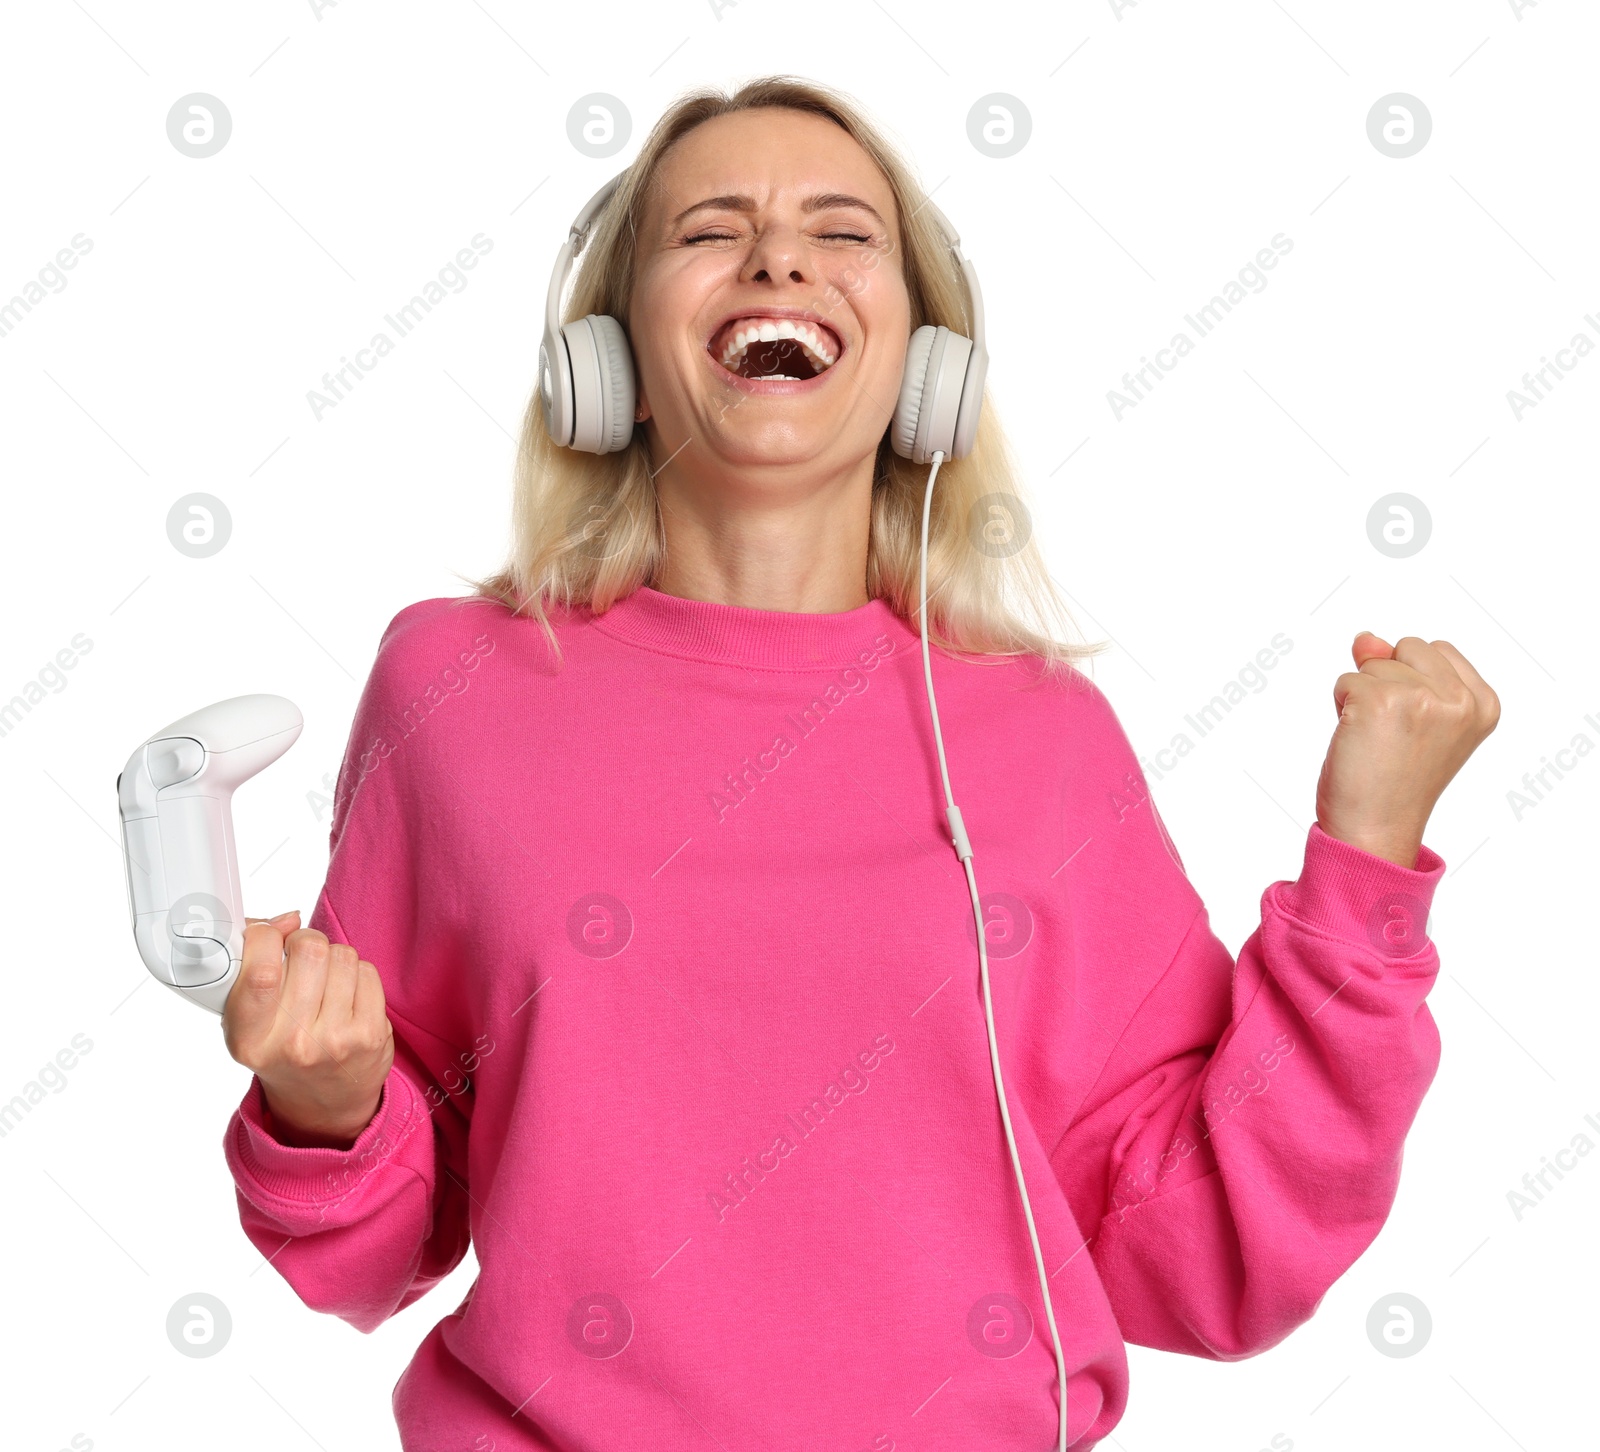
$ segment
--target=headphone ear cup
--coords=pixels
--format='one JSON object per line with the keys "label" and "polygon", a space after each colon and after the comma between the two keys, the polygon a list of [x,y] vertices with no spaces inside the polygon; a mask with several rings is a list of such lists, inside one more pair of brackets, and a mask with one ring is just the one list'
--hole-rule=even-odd
{"label": "headphone ear cup", "polygon": [[612,316],[592,314],[563,326],[562,335],[570,361],[572,413],[572,449],[603,454],[626,448],[632,437],[636,399],[636,380],[630,346],[621,324]]}
{"label": "headphone ear cup", "polygon": [[539,383],[542,408],[547,432],[554,443],[561,446],[570,446],[573,409],[570,366],[564,331],[553,337],[547,333],[539,351]]}
{"label": "headphone ear cup", "polygon": [[891,429],[891,444],[897,455],[910,459],[915,457],[918,426],[930,355],[939,329],[932,325],[923,325],[913,333],[908,345],[900,393]]}
{"label": "headphone ear cup", "polygon": [[615,317],[595,315],[592,319],[603,345],[605,357],[602,366],[602,378],[610,385],[609,416],[610,428],[605,453],[623,450],[631,441],[635,426],[634,416],[637,398],[636,376],[629,342],[622,324]]}
{"label": "headphone ear cup", "polygon": [[966,369],[949,458],[958,460],[969,456],[975,443],[979,418],[983,400],[988,362],[987,351],[974,344]]}
{"label": "headphone ear cup", "polygon": [[915,332],[908,347],[906,364],[894,426],[895,451],[919,464],[930,463],[932,452],[941,451],[946,461],[964,457],[972,448],[987,358],[977,352],[971,340],[942,326],[926,325]]}

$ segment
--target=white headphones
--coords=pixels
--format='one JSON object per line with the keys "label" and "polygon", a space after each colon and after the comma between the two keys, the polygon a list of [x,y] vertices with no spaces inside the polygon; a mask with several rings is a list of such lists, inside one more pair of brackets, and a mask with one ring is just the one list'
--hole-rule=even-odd
{"label": "white headphones", "polygon": [[[572,263],[596,217],[627,174],[623,172],[606,183],[579,213],[556,260],[547,299],[545,326],[539,361],[541,399],[548,433],[557,444],[598,455],[627,448],[632,439],[636,401],[636,371],[626,333],[617,318],[593,314],[563,325],[559,309]],[[923,203],[934,215],[959,263],[967,286],[974,337],[969,338],[941,325],[920,326],[910,338],[901,388],[890,434],[895,453],[920,464],[930,463],[936,451],[953,460],[968,456],[974,443],[988,365],[981,293],[974,267],[960,252],[959,235],[930,199]]]}

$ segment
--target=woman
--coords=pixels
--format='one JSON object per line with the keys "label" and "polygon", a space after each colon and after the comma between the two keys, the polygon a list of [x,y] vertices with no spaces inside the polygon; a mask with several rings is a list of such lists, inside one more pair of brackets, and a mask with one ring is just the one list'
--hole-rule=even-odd
{"label": "woman", "polygon": [[1498,718],[1497,698],[1449,643],[1357,636],[1298,880],[1272,883],[1237,963],[1211,931],[1112,708],[1049,625],[1060,613],[1034,545],[987,532],[990,504],[1019,494],[990,408],[969,455],[942,465],[929,525],[930,664],[981,888],[994,1023],[1026,1209],[997,1106],[964,865],[952,859],[919,647],[918,537],[926,474],[888,442],[914,328],[967,329],[961,274],[908,170],[850,103],[815,86],[776,78],[683,100],[659,122],[595,228],[571,312],[622,319],[638,378],[632,438],[608,455],[557,448],[536,398],[524,421],[512,562],[469,597],[408,605],[385,630],[339,777],[328,878],[310,919],[254,920],[223,1024],[230,1052],[256,1074],[225,1139],[246,1233],[308,1304],[369,1332],[455,1268],[472,1240],[481,1270],[465,1302],[430,1331],[393,1393],[405,1448],[994,1448],[1093,1447],[1125,1410],[1128,1342],[1227,1361],[1268,1349],[1301,1323],[1380,1230],[1396,1192],[1404,1138],[1439,1061],[1439,1038],[1424,1001],[1439,965],[1422,927],[1444,862],[1420,841],[1433,801]]}

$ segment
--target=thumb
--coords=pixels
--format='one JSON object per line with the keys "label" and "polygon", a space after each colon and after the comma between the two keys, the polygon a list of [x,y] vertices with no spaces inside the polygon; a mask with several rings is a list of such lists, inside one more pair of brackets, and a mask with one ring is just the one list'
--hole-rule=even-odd
{"label": "thumb", "polygon": [[230,1041],[247,1042],[268,1032],[276,1020],[284,976],[284,935],[299,926],[298,909],[270,919],[247,919],[239,973],[224,1004],[224,1026]]}
{"label": "thumb", "polygon": [[1381,637],[1370,631],[1361,631],[1355,636],[1351,649],[1353,658],[1358,669],[1368,660],[1381,658],[1385,659],[1392,658],[1395,648]]}

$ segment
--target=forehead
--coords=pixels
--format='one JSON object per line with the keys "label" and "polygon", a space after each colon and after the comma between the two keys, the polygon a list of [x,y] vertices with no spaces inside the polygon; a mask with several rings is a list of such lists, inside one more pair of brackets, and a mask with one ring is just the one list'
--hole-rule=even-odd
{"label": "forehead", "polygon": [[645,228],[653,232],[665,227],[679,211],[711,196],[748,195],[759,205],[797,203],[811,195],[837,192],[856,196],[876,207],[892,229],[896,222],[894,197],[889,181],[868,152],[842,128],[824,117],[786,108],[764,107],[718,116],[700,124],[672,145],[659,163],[646,207]]}

